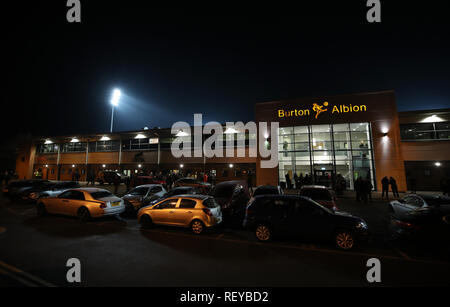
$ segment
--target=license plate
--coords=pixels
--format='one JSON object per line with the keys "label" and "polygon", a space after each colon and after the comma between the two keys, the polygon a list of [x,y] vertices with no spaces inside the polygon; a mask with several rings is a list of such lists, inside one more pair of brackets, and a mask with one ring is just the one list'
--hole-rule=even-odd
{"label": "license plate", "polygon": [[120,204],[120,202],[115,202],[110,205],[113,207],[121,205]]}

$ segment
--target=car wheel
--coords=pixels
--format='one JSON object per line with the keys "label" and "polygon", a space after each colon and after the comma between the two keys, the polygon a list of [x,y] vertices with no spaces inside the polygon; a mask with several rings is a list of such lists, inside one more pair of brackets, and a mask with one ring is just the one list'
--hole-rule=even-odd
{"label": "car wheel", "polygon": [[336,232],[334,237],[334,241],[337,247],[342,250],[349,250],[355,247],[356,241],[351,231],[347,230],[340,230]]}
{"label": "car wheel", "polygon": [[85,207],[81,207],[78,211],[78,217],[80,221],[84,223],[84,222],[88,222],[91,218],[91,216],[89,210]]}
{"label": "car wheel", "polygon": [[264,242],[269,241],[272,237],[272,232],[269,226],[262,224],[261,224],[257,226],[255,230],[255,235],[257,239],[258,240]]}
{"label": "car wheel", "polygon": [[39,203],[37,206],[37,212],[38,216],[45,216],[47,213],[47,211],[44,204],[43,203]]}
{"label": "car wheel", "polygon": [[146,214],[141,217],[140,222],[142,228],[147,229],[152,228],[154,226],[153,222],[151,218],[148,214]]}
{"label": "car wheel", "polygon": [[194,234],[201,234],[204,230],[205,227],[203,223],[199,220],[193,220],[191,224],[191,230],[192,230]]}

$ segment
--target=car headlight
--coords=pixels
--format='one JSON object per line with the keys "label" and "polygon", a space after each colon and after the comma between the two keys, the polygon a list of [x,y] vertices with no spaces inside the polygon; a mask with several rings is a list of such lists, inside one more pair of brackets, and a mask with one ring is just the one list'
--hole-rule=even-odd
{"label": "car headlight", "polygon": [[359,222],[356,226],[357,229],[368,229],[368,227],[366,223],[364,222]]}

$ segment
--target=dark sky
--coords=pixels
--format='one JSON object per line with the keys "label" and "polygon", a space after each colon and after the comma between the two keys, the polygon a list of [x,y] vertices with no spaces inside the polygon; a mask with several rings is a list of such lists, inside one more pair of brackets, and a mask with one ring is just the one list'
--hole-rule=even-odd
{"label": "dark sky", "polygon": [[205,121],[248,121],[253,119],[254,103],[273,100],[387,89],[395,89],[399,111],[450,107],[450,26],[444,8],[437,5],[416,7],[412,5],[399,8],[390,7],[382,1],[382,24],[369,24],[365,19],[365,1],[339,6],[295,7],[254,9],[222,6],[198,9],[143,7],[141,2],[124,1],[93,6],[92,1],[82,1],[82,24],[68,24],[65,19],[65,0],[57,8],[55,3],[13,8],[5,14],[9,17],[4,25],[3,47],[6,53],[3,57],[7,75],[2,95],[4,110],[2,131],[40,135],[60,135],[108,131],[111,113],[110,94],[115,86],[123,91],[121,104],[115,113],[115,130],[131,130],[149,126],[170,127],[176,120],[192,121],[194,112],[203,113]]}

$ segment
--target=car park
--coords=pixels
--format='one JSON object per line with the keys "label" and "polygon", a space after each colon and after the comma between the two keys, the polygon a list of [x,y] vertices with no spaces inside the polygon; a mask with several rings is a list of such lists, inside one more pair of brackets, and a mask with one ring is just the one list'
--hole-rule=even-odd
{"label": "car park", "polygon": [[138,210],[142,207],[147,205],[151,202],[164,196],[167,192],[163,185],[159,184],[148,184],[144,185],[141,185],[134,188],[126,193],[122,198],[124,201],[127,209],[134,211]]}
{"label": "car park", "polygon": [[190,227],[194,234],[200,234],[206,229],[217,225],[222,222],[222,213],[219,205],[212,197],[205,195],[179,195],[174,197],[170,197],[150,206],[145,207],[140,209],[137,217],[139,222],[143,228],[149,228],[155,225],[164,225],[186,227]]}
{"label": "car park", "polygon": [[246,182],[239,180],[235,180],[231,181],[227,181],[216,184],[210,193],[220,205],[224,216],[224,222],[237,222],[242,226],[242,221],[245,215],[245,209],[250,199],[250,193]]}
{"label": "car park", "polygon": [[245,219],[243,224],[244,228],[253,230],[258,241],[269,241],[275,236],[290,236],[298,239],[310,241],[326,241],[333,242],[339,249],[346,250],[354,248],[359,242],[363,242],[367,240],[369,235],[369,230],[366,222],[362,219],[343,212],[333,211],[306,197],[295,195],[263,195],[255,197],[253,201],[247,206]]}
{"label": "car park", "polygon": [[48,214],[57,214],[77,217],[84,222],[94,218],[119,214],[125,211],[124,201],[107,190],[96,188],[78,188],[74,189],[70,189],[54,197],[42,198],[38,201],[37,208],[38,215],[41,216]]}
{"label": "car park", "polygon": [[308,197],[325,207],[332,210],[338,210],[336,203],[336,198],[334,194],[324,186],[318,185],[305,185],[300,188],[298,195]]}

